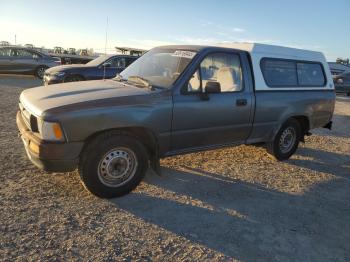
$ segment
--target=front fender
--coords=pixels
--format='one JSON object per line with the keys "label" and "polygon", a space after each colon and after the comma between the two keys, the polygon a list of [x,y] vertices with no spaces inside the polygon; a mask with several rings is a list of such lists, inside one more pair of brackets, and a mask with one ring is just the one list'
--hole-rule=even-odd
{"label": "front fender", "polygon": [[156,94],[153,96],[148,96],[130,97],[117,100],[113,99],[107,101],[87,102],[83,104],[70,105],[48,111],[45,115],[46,121],[59,121],[64,131],[68,141],[84,141],[93,134],[106,130],[133,127],[143,127],[153,131],[156,135],[164,133],[170,133],[171,128],[172,102],[171,96],[160,94]]}

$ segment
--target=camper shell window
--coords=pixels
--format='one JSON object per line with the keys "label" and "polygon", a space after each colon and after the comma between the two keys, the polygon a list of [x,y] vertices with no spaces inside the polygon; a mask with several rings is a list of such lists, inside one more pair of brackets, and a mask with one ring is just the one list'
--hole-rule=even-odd
{"label": "camper shell window", "polygon": [[263,58],[260,64],[261,70],[267,86],[272,87],[324,87],[326,83],[325,73],[323,67],[321,63],[315,62],[295,60],[284,59],[268,58]]}

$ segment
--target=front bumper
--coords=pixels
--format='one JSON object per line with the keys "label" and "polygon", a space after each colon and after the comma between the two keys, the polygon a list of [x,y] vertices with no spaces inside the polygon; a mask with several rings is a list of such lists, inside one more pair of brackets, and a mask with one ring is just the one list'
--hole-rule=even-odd
{"label": "front bumper", "polygon": [[43,170],[53,172],[67,172],[72,171],[76,169],[79,161],[79,155],[83,147],[83,143],[81,142],[64,143],[60,142],[51,142],[45,141],[41,139],[28,129],[23,120],[20,111],[17,113],[16,120],[17,124],[20,134],[22,140],[28,157],[34,165]]}
{"label": "front bumper", "polygon": [[350,85],[346,84],[347,85],[341,85],[337,84],[339,85],[335,85],[335,91],[340,93],[344,92],[346,93],[350,93]]}

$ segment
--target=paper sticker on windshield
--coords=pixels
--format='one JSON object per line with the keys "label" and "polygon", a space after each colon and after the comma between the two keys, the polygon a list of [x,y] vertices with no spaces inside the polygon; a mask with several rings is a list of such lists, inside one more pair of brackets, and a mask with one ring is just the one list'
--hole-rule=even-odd
{"label": "paper sticker on windshield", "polygon": [[192,59],[196,54],[195,52],[187,51],[180,50],[176,50],[172,56],[174,56],[179,57]]}

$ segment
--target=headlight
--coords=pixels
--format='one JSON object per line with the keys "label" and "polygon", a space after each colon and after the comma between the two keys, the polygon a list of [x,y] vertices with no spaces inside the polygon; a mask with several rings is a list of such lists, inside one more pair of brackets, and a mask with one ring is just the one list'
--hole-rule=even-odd
{"label": "headlight", "polygon": [[55,122],[47,122],[42,120],[38,118],[38,129],[41,136],[43,140],[54,141],[64,141],[64,135],[61,127],[59,123]]}
{"label": "headlight", "polygon": [[336,82],[339,84],[343,84],[343,79],[339,78],[339,80],[338,78]]}
{"label": "headlight", "polygon": [[57,72],[52,75],[55,76],[61,77],[65,75],[67,73],[65,72]]}

